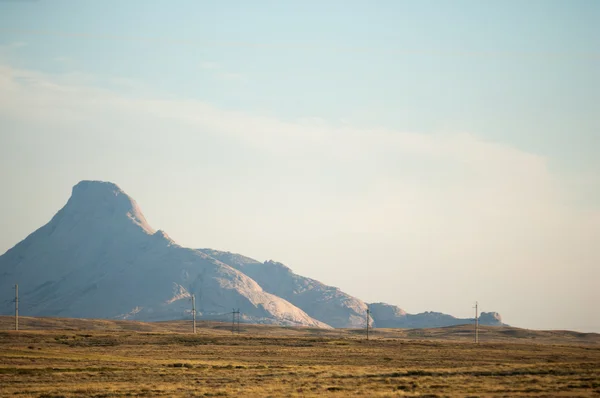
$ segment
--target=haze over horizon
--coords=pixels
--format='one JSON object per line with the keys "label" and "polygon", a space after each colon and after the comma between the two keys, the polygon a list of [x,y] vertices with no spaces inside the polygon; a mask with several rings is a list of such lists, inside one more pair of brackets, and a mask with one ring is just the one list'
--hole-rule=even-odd
{"label": "haze over horizon", "polygon": [[565,329],[600,332],[598,281],[600,277],[600,73],[600,2],[508,1],[495,5],[472,1],[449,3],[395,1],[257,2],[226,1],[220,2],[74,2],[70,1],[0,2],[0,255],[45,223],[66,203],[73,186],[82,180],[113,181],[138,202],[151,227],[163,230],[181,246],[232,251],[261,260],[281,261],[298,273],[337,287],[368,302],[390,302],[411,312],[438,311],[471,318],[476,299],[484,311],[498,311],[509,325],[539,329]]}

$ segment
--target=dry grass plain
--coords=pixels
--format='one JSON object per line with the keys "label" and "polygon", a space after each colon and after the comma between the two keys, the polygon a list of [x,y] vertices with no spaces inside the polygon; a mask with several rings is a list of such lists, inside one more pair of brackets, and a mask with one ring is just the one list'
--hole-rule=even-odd
{"label": "dry grass plain", "polygon": [[241,334],[232,335],[229,324],[200,322],[197,335],[189,334],[190,322],[142,323],[138,322],[44,318],[21,318],[21,331],[11,331],[12,317],[0,317],[0,395],[24,397],[67,397],[176,396],[295,397],[325,395],[334,397],[357,396],[419,396],[424,397],[467,396],[507,396],[587,397],[600,395],[600,335],[558,331],[542,332],[511,328],[482,328],[480,345],[472,344],[472,326],[416,330],[377,329],[370,341],[364,341],[364,330],[328,330],[241,325]]}

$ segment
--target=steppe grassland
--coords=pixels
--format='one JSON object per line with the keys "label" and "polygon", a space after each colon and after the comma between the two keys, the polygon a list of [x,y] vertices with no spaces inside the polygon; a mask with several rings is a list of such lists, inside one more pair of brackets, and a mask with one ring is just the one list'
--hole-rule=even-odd
{"label": "steppe grassland", "polygon": [[487,341],[477,345],[469,341],[423,340],[376,336],[368,342],[356,331],[323,332],[321,336],[319,330],[275,328],[276,333],[267,327],[249,327],[234,335],[223,327],[199,329],[198,334],[157,331],[56,330],[0,331],[0,395],[27,397],[93,396],[98,397],[143,396],[389,396],[597,396],[600,392],[600,346],[596,344],[547,344],[536,342]]}

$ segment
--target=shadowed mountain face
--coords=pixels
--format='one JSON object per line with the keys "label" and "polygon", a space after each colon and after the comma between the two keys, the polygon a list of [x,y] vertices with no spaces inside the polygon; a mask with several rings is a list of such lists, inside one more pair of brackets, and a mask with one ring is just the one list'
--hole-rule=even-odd
{"label": "shadowed mountain face", "polygon": [[[223,319],[233,308],[239,308],[246,322],[275,324],[295,326],[361,328],[366,326],[367,303],[336,288],[296,274],[283,264],[271,261],[262,263],[241,255],[209,249],[195,250],[181,247],[171,240],[166,233],[151,228],[134,200],[113,183],[84,180],[75,186],[68,202],[50,221],[0,257],[0,314],[10,314],[13,310],[13,285],[19,283],[21,315],[59,317],[128,319],[149,321],[191,318],[191,296],[195,295],[199,319]],[[397,307],[382,303],[369,305],[371,311],[370,324],[376,327],[412,328],[446,326],[471,323],[473,319],[459,319],[445,314],[430,312],[412,315]],[[500,316],[494,313],[481,313],[481,324],[502,325]]]}
{"label": "shadowed mountain face", "polygon": [[155,232],[147,223],[136,203],[113,183],[82,181],[74,187],[70,200],[50,221],[0,257],[0,312],[7,315],[13,310],[10,302],[15,282],[20,284],[21,313],[25,315],[152,320],[178,319],[188,316],[191,309],[190,296],[195,293],[200,317],[211,318],[239,307],[248,322],[328,327],[285,300],[266,292],[251,278],[231,267],[199,251],[181,247],[175,243],[162,231]]}

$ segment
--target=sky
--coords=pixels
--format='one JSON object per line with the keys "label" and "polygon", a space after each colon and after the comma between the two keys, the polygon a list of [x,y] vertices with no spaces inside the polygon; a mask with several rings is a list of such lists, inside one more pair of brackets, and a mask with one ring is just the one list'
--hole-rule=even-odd
{"label": "sky", "polygon": [[506,323],[524,328],[600,331],[600,155],[600,3],[596,1],[352,1],[144,1],[0,0],[0,254],[6,251],[50,219],[67,202],[73,185],[84,179],[113,181],[137,201],[152,227],[164,230],[181,246],[235,251],[262,261],[272,259],[369,302],[388,302],[411,312],[436,311],[472,318],[475,300],[482,311],[498,311]]}

